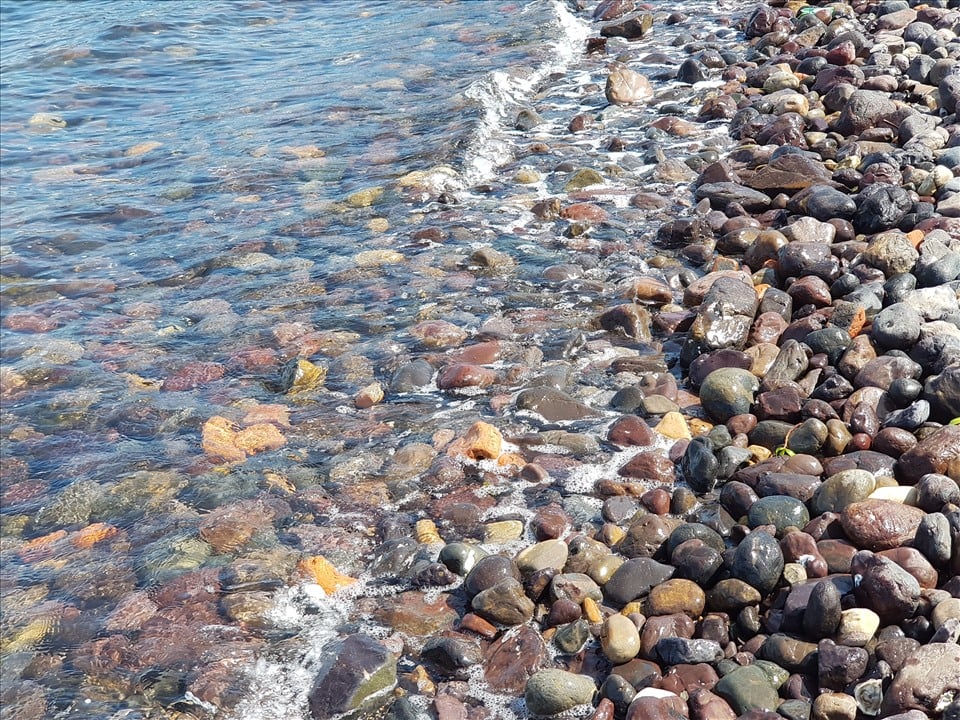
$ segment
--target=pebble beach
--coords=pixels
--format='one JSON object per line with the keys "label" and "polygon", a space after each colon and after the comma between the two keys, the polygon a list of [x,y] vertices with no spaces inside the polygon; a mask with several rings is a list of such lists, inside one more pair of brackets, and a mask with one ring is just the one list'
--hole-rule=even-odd
{"label": "pebble beach", "polygon": [[[182,231],[195,234],[199,260],[156,251],[148,267],[99,276],[83,234],[58,236],[58,245],[30,236],[26,211],[4,222],[3,303],[0,701],[4,718],[376,720],[738,720],[960,720],[960,9],[954,0],[759,4],[568,0],[547,5],[561,41],[468,85],[451,103],[451,117],[476,112],[453,148],[410,160],[420,132],[415,126],[365,139],[362,163],[383,177],[332,173],[334,151],[286,129],[285,144],[248,143],[243,162],[260,165],[219,179],[230,204],[215,210],[241,233],[235,242],[217,231],[203,176],[166,186],[163,203],[189,203]],[[106,198],[112,171],[145,168],[164,143],[143,141],[95,165],[65,146],[31,180],[68,189],[79,182]],[[34,108],[19,127],[3,118],[7,158],[28,153],[8,138],[59,138],[71,131],[71,114]],[[140,201],[91,220],[118,232],[165,212]],[[494,63],[523,40],[476,36],[464,26],[456,40]],[[418,65],[374,86],[397,102],[433,79]],[[53,280],[44,265],[60,251],[73,258],[77,279]],[[489,9],[524,27],[520,5],[490,2]],[[337,104],[324,122],[345,121]],[[22,192],[11,179],[5,205]]]}

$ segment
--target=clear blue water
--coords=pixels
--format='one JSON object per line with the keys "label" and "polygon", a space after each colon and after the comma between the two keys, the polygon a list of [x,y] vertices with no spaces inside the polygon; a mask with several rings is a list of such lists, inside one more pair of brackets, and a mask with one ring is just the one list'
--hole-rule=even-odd
{"label": "clear blue water", "polygon": [[[328,555],[356,573],[372,547],[373,528],[389,509],[350,497],[338,511],[306,513],[303,498],[349,479],[369,480],[398,447],[462,428],[492,411],[486,395],[464,399],[433,391],[393,398],[367,412],[354,410],[352,396],[373,381],[385,384],[404,361],[433,354],[409,332],[419,321],[443,319],[475,339],[510,338],[516,375],[495,392],[510,392],[533,372],[527,365],[561,358],[599,309],[620,297],[617,281],[643,271],[650,225],[614,223],[592,239],[561,235],[562,228],[534,222],[528,207],[538,198],[560,194],[570,170],[553,171],[563,160],[599,167],[625,159],[601,150],[608,133],[634,139],[638,153],[626,167],[650,169],[642,148],[653,107],[620,114],[604,109],[601,85],[607,59],[582,57],[586,23],[558,0],[338,0],[283,2],[85,0],[77,3],[5,1],[0,4],[0,282],[0,440],[0,588],[3,605],[0,699],[28,717],[105,717],[173,704],[181,695],[145,690],[173,667],[186,688],[210,659],[157,661],[143,649],[152,634],[173,644],[194,630],[173,611],[134,631],[117,632],[116,606],[161,594],[176,578],[236,573],[237,562],[277,567],[271,583],[291,581],[289,559],[301,551]],[[204,424],[217,415],[240,424],[261,404],[288,444],[229,466],[211,459],[200,446]],[[293,510],[239,548],[213,548],[197,532],[209,512],[262,497],[285,499]],[[300,670],[271,665],[243,717],[300,717],[303,703]],[[281,367],[299,355],[328,368],[326,391],[299,401],[281,392]],[[92,668],[87,656],[103,640],[131,643],[118,667]],[[543,267],[574,261],[587,270],[583,281],[543,284]],[[573,138],[565,126],[578,111],[599,115],[611,130]],[[516,265],[493,273],[470,260],[479,246],[491,246],[513,258]],[[244,663],[271,649],[278,638],[246,627]],[[513,129],[517,111],[534,104],[546,123],[529,137]],[[612,182],[622,200],[646,182],[639,171]],[[100,522],[115,534],[87,547],[77,533]],[[519,167],[535,168],[543,181],[527,186],[514,181]],[[330,535],[310,547],[297,523]],[[664,32],[648,44],[670,54],[673,36]],[[347,528],[367,524],[355,545]],[[551,144],[550,152],[527,150],[534,141]]]}

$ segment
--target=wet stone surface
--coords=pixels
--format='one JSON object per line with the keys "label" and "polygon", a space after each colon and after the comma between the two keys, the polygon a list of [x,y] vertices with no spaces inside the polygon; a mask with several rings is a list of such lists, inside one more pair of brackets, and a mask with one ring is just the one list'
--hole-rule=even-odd
{"label": "wet stone surface", "polygon": [[[396,25],[424,35],[430,58],[379,65],[339,48],[320,63],[357,74],[323,79],[336,98],[321,108],[285,79],[300,76],[309,9],[238,7],[244,39],[278,46],[277,99],[242,87],[243,105],[186,108],[139,93],[135,102],[87,75],[91,63],[166,98],[162,75],[192,59],[231,64],[185,32],[229,19],[117,23],[74,47],[48,45],[12,68],[13,111],[3,130],[11,202],[5,210],[0,491],[3,612],[0,703],[18,718],[62,717],[81,705],[89,717],[372,718],[763,718],[954,717],[960,620],[960,352],[957,64],[957,10],[945,1],[739,7],[605,2],[452,5]],[[400,44],[384,13],[349,10],[328,21],[341,46],[363,36]],[[169,123],[194,114],[218,128],[210,137]],[[23,82],[24,67],[41,67],[37,88]]]}

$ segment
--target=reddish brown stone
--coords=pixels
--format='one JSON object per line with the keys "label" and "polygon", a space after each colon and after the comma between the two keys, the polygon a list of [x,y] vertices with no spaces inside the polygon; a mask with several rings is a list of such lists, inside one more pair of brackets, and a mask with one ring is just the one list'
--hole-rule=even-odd
{"label": "reddish brown stone", "polygon": [[549,665],[549,656],[545,644],[537,631],[530,627],[523,625],[509,630],[491,645],[485,654],[484,676],[488,684],[496,691],[521,694],[529,677],[539,670]]}
{"label": "reddish brown stone", "polygon": [[613,423],[608,432],[608,440],[621,447],[638,446],[647,446],[653,444],[655,437],[653,431],[644,420],[636,416],[624,416]]}
{"label": "reddish brown stone", "polygon": [[869,500],[853,503],[843,510],[840,516],[844,531],[853,543],[862,549],[877,551],[900,547],[914,538],[918,527],[925,514],[921,509],[888,500]]}
{"label": "reddish brown stone", "polygon": [[639,479],[661,484],[673,484],[675,480],[675,466],[670,460],[658,452],[642,451],[618,470],[618,474],[624,477]]}
{"label": "reddish brown stone", "polygon": [[437,379],[437,386],[441,389],[455,389],[467,387],[488,387],[496,381],[496,373],[492,370],[476,365],[465,363],[455,363],[446,366],[440,370]]}

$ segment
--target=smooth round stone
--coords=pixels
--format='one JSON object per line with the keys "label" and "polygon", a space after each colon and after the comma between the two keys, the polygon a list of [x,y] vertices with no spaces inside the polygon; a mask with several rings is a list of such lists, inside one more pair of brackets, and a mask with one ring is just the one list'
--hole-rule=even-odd
{"label": "smooth round stone", "polygon": [[684,613],[695,619],[701,616],[706,602],[706,596],[703,590],[693,581],[681,578],[673,578],[652,588],[645,604],[645,611],[648,616],[669,615],[679,613]]}
{"label": "smooth round stone", "polygon": [[867,608],[853,608],[842,611],[839,625],[835,635],[836,643],[844,645],[858,647],[863,647],[873,638],[879,628],[881,620],[877,613]]}
{"label": "smooth round stone", "polygon": [[524,525],[522,521],[516,520],[505,520],[492,522],[484,524],[484,542],[494,544],[500,544],[512,541],[517,540],[523,535],[524,529]]}
{"label": "smooth round stone", "polygon": [[821,420],[814,418],[808,418],[801,423],[792,430],[787,440],[787,448],[797,453],[812,454],[817,454],[827,440],[829,433],[827,425]]}
{"label": "smooth round stone", "polygon": [[625,561],[624,558],[618,555],[609,554],[599,560],[589,568],[587,574],[600,586],[605,585],[620,566]]}
{"label": "smooth round stone", "polygon": [[754,711],[774,713],[780,701],[778,694],[766,672],[753,664],[737,668],[720,679],[713,691],[729,703],[736,713],[741,715]]}
{"label": "smooth round stone", "polygon": [[600,693],[602,697],[609,700],[614,704],[615,716],[624,716],[631,702],[636,695],[636,690],[633,685],[620,675],[614,674],[609,674],[600,687]]}
{"label": "smooth round stone", "polygon": [[811,638],[817,640],[832,636],[839,626],[842,610],[840,593],[834,582],[824,581],[816,584],[811,594],[803,616],[803,628],[806,635]]}
{"label": "smooth round stone", "polygon": [[707,607],[712,611],[731,613],[735,613],[747,607],[758,605],[761,600],[761,594],[755,587],[737,578],[729,578],[718,581],[707,593]]}
{"label": "smooth round stone", "polygon": [[522,584],[514,578],[507,578],[474,596],[471,602],[472,609],[484,618],[507,625],[519,625],[532,619],[534,608],[533,602],[526,595]]}
{"label": "smooth round stone", "polygon": [[950,524],[946,516],[938,512],[933,512],[925,515],[918,528],[912,545],[934,564],[938,566],[945,565],[949,562],[951,555],[952,542],[950,530]]}
{"label": "smooth round stone", "polygon": [[876,480],[873,474],[865,470],[854,469],[839,472],[826,479],[816,491],[811,501],[811,508],[816,516],[827,512],[841,512],[853,503],[865,500],[876,488]]}
{"label": "smooth round stone", "polygon": [[511,578],[519,581],[521,576],[516,564],[512,559],[499,555],[489,555],[479,559],[468,573],[464,580],[463,587],[468,596],[472,597],[485,590],[492,587],[504,579]]}
{"label": "smooth round stone", "polygon": [[478,546],[460,542],[450,542],[441,549],[438,560],[447,567],[450,571],[462,576],[470,572],[480,559],[485,557],[489,554]]}
{"label": "smooth round stone", "polygon": [[628,709],[625,720],[671,720],[677,717],[684,717],[684,713],[687,712],[687,704],[685,700],[676,694],[660,688],[646,687],[639,691]]}
{"label": "smooth round stone", "polygon": [[524,693],[527,710],[531,715],[555,715],[592,702],[596,689],[593,679],[588,676],[576,674],[558,669],[545,669],[533,674],[527,682]]}
{"label": "smooth round stone", "polygon": [[827,692],[816,697],[812,702],[810,720],[853,720],[857,717],[858,709],[856,701],[852,696],[841,692]]}
{"label": "smooth round stone", "polygon": [[759,499],[754,489],[742,482],[736,481],[731,481],[724,484],[721,489],[719,498],[721,504],[731,516],[738,519],[746,516],[750,508]]}
{"label": "smooth round stone", "polygon": [[524,574],[547,568],[553,568],[560,571],[564,568],[568,555],[568,546],[564,541],[557,539],[552,540],[546,540],[535,544],[525,549],[518,554],[515,561],[520,572]]}
{"label": "smooth round stone", "polygon": [[771,661],[792,672],[810,673],[816,668],[817,652],[817,644],[806,642],[784,634],[774,634],[767,638],[760,649],[760,653],[763,658]]}
{"label": "smooth round stone", "polygon": [[721,368],[710,373],[704,380],[700,388],[700,400],[704,411],[716,422],[725,422],[735,415],[749,413],[759,387],[759,380],[750,371],[739,368]]}
{"label": "smooth round stone", "polygon": [[960,620],[960,598],[955,598],[951,597],[940,602],[935,606],[931,614],[931,620],[935,629],[938,630],[949,620],[953,619]]}
{"label": "smooth round stone", "polygon": [[948,503],[960,506],[960,487],[956,481],[944,475],[930,473],[920,478],[916,485],[917,494],[916,505],[929,513],[940,511]]}
{"label": "smooth round stone", "polygon": [[397,683],[397,659],[384,645],[373,638],[363,635],[351,635],[325,648],[324,661],[314,677],[308,698],[312,717],[322,719],[329,718],[358,709],[369,712],[388,700],[386,693]]}
{"label": "smooth round stone", "polygon": [[750,532],[740,543],[734,553],[730,575],[751,585],[764,595],[772,591],[779,581],[783,571],[784,561],[782,552],[775,538],[763,531]]}
{"label": "smooth round stone", "polygon": [[960,646],[955,643],[931,643],[917,649],[897,674],[884,696],[881,712],[883,717],[889,717],[897,713],[913,710],[920,710],[928,714],[939,713],[939,705],[946,696],[960,693],[960,673],[956,672],[960,664]]}
{"label": "smooth round stone", "polygon": [[668,553],[672,554],[677,547],[688,540],[693,539],[698,539],[703,541],[707,545],[721,553],[725,548],[725,544],[723,538],[713,529],[701,523],[690,522],[682,524],[673,530],[668,538],[667,547]]}
{"label": "smooth round stone", "polygon": [[752,529],[762,525],[774,525],[779,535],[789,526],[804,527],[810,520],[809,513],[804,503],[796,498],[784,495],[771,495],[757,500],[750,509],[748,515],[748,524]]}
{"label": "smooth round stone", "polygon": [[880,311],[872,322],[870,336],[879,347],[887,349],[909,349],[918,340],[923,319],[918,311],[905,303],[894,303]]}
{"label": "smooth round stone", "polygon": [[565,573],[588,573],[590,568],[602,559],[611,554],[610,548],[598,541],[584,536],[576,536],[568,543],[568,557],[566,565],[563,569]]}
{"label": "smooth round stone", "polygon": [[855,587],[855,595],[859,605],[875,611],[883,623],[895,623],[911,617],[919,604],[921,588],[917,579],[906,570],[887,558],[867,551],[860,551],[852,560],[851,572],[861,575],[860,583]]}
{"label": "smooth round stone", "polygon": [[624,663],[634,658],[640,650],[640,635],[637,627],[631,619],[621,614],[615,614],[610,616],[605,620],[601,636],[601,647],[608,660],[615,665]]}
{"label": "smooth round stone", "polygon": [[569,573],[556,574],[550,582],[550,593],[553,599],[567,598],[581,604],[586,597],[598,602],[602,600],[603,594],[594,580],[588,575],[581,573]]}
{"label": "smooth round stone", "polygon": [[841,512],[840,518],[844,531],[850,540],[860,548],[877,551],[898,547],[907,543],[915,537],[917,529],[925,513],[921,509],[892,501],[867,499],[850,505]]}
{"label": "smooth round stone", "polygon": [[547,620],[547,626],[552,627],[573,622],[581,618],[582,613],[581,605],[567,598],[563,598],[555,601],[551,604]]}
{"label": "smooth round stone", "polygon": [[915,435],[908,430],[898,427],[883,427],[873,439],[871,446],[873,450],[898,458],[899,456],[915,447],[918,442]]}
{"label": "smooth round stone", "polygon": [[677,524],[676,520],[652,514],[646,514],[631,523],[624,538],[620,541],[618,549],[620,554],[628,558],[637,557],[661,557],[668,538]]}
{"label": "smooth round stone", "polygon": [[689,580],[699,586],[708,586],[709,582],[724,563],[721,554],[714,548],[707,545],[701,540],[694,538],[683,543],[677,547],[671,557],[671,564],[675,565],[677,578]]}

